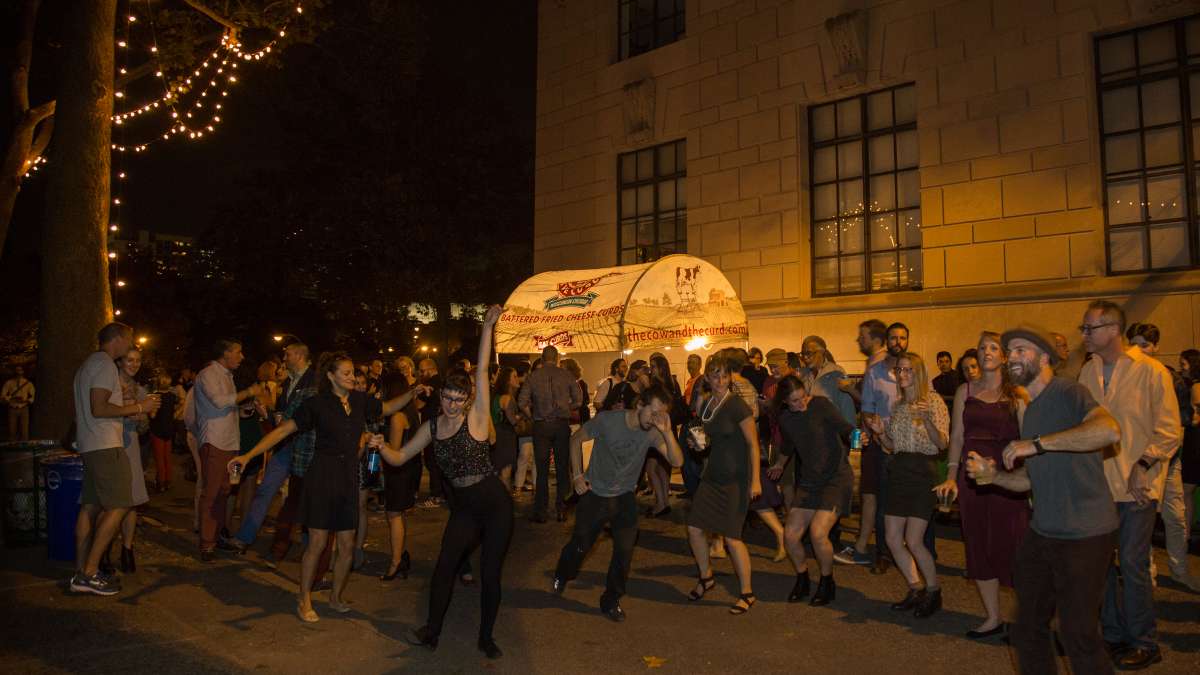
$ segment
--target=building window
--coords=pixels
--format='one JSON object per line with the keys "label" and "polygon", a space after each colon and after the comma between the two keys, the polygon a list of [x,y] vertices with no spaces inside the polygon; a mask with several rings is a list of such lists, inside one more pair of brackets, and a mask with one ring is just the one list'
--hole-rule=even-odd
{"label": "building window", "polygon": [[618,0],[619,8],[619,23],[618,27],[620,60],[644,53],[679,40],[685,33],[685,0]]}
{"label": "building window", "polygon": [[620,155],[618,159],[618,260],[621,265],[651,261],[670,254],[687,252],[686,191],[686,140],[672,142]]}
{"label": "building window", "polygon": [[1192,17],[1099,38],[1095,42],[1101,139],[1108,271],[1113,274],[1186,268],[1197,266],[1197,189],[1200,134],[1200,17]]}
{"label": "building window", "polygon": [[920,193],[915,85],[908,84],[809,108],[813,295],[824,296],[921,288],[922,279]]}

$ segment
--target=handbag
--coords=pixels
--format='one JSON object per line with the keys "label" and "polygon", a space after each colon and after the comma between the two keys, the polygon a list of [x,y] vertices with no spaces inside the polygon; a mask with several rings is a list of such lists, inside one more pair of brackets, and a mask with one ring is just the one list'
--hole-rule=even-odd
{"label": "handbag", "polygon": [[533,421],[521,412],[517,412],[516,416],[516,420],[513,426],[515,432],[518,437],[527,437],[532,435],[533,429]]}

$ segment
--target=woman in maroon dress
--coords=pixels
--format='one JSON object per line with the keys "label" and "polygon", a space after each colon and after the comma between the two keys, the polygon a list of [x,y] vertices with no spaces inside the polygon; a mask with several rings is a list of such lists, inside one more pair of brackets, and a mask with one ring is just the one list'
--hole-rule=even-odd
{"label": "woman in maroon dress", "polygon": [[1013,587],[1013,558],[1027,528],[1030,512],[1027,493],[1013,493],[994,485],[978,486],[960,470],[960,459],[968,451],[973,451],[984,457],[1000,462],[1003,450],[1010,441],[1019,438],[1017,411],[1022,396],[1009,380],[999,333],[983,332],[978,343],[977,358],[982,377],[959,386],[953,403],[949,457],[950,478],[934,488],[939,497],[958,495],[968,575],[975,580],[987,615],[983,623],[965,634],[970,638],[979,639],[1001,634],[1005,629],[1000,613],[999,586]]}

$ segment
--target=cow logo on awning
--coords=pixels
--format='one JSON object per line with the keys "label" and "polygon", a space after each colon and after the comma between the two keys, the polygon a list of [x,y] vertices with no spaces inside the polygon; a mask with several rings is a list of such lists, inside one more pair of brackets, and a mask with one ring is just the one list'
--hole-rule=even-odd
{"label": "cow logo on awning", "polygon": [[591,288],[605,278],[618,275],[618,273],[611,272],[602,276],[589,279],[566,282],[557,284],[558,294],[545,300],[545,310],[549,311],[564,307],[575,307],[579,308],[588,307],[599,295],[594,292],[590,292]]}

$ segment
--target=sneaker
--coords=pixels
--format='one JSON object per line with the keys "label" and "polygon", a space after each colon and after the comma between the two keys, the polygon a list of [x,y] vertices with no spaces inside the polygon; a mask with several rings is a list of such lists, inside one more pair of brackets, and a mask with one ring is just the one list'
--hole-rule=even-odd
{"label": "sneaker", "polygon": [[232,538],[223,538],[225,537],[219,539],[215,546],[217,550],[239,554],[244,553],[244,549],[238,546]]}
{"label": "sneaker", "polygon": [[110,596],[119,593],[121,589],[119,582],[114,579],[105,578],[98,574],[88,577],[79,572],[74,575],[70,582],[70,590],[79,593],[91,593],[103,596]]}
{"label": "sneaker", "polygon": [[264,564],[268,569],[275,570],[278,568],[278,562],[273,553],[267,553],[262,559]]}
{"label": "sneaker", "polygon": [[851,565],[855,564],[855,556],[858,552],[851,546],[847,546],[841,550],[834,554],[834,561],[841,564]]}

